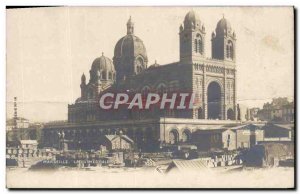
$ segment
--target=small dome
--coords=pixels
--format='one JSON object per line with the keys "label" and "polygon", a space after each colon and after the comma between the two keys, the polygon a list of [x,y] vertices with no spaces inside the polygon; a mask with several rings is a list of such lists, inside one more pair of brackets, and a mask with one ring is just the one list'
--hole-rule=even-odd
{"label": "small dome", "polygon": [[217,23],[216,32],[218,34],[223,34],[224,32],[228,32],[230,33],[232,29],[231,26],[230,22],[226,19],[224,17]]}
{"label": "small dome", "polygon": [[184,27],[187,28],[195,26],[199,26],[199,27],[201,26],[201,22],[199,16],[192,10],[188,12],[185,17],[184,22]]}
{"label": "small dome", "polygon": [[90,72],[90,78],[92,82],[97,82],[101,81],[99,79],[99,76],[101,80],[109,80],[113,81],[114,80],[115,70],[112,60],[107,57],[104,56],[102,52],[102,56],[97,58],[93,61],[92,66]]}
{"label": "small dome", "polygon": [[112,60],[107,57],[104,56],[102,52],[102,56],[97,58],[93,61],[91,71],[98,73],[96,72],[98,71],[110,71],[115,72],[115,70]]}
{"label": "small dome", "polygon": [[128,34],[120,39],[117,43],[114,50],[114,58],[129,57],[135,57],[139,55],[143,56],[143,58],[147,60],[147,56],[146,49],[142,40],[136,36],[132,34]]}

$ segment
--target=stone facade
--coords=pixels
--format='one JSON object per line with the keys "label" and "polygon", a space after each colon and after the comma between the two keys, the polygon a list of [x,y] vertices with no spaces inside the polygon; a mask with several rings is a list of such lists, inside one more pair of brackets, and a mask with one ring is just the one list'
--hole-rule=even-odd
{"label": "stone facade", "polygon": [[[46,126],[44,133],[45,146],[54,146],[60,148],[67,143],[68,149],[94,149],[100,147],[99,136],[113,134],[121,130],[135,142],[137,149],[148,150],[154,150],[167,145],[175,145],[181,143],[191,143],[195,140],[199,130],[204,130],[208,128],[212,130],[219,129],[228,124],[236,123],[237,116],[236,97],[236,75],[235,52],[236,37],[228,20],[223,18],[217,23],[217,27],[212,34],[212,58],[206,57],[206,47],[205,43],[206,33],[205,26],[194,11],[189,11],[185,17],[183,23],[179,28],[180,52],[180,61],[164,65],[155,64],[148,66],[147,52],[142,40],[134,34],[134,25],[131,18],[127,21],[127,34],[118,41],[115,47],[113,61],[103,55],[93,61],[90,73],[90,79],[87,84],[84,73],[81,79],[81,97],[77,99],[75,103],[68,106],[68,124],[59,126]],[[122,109],[114,110],[104,110],[99,108],[99,96],[105,92],[121,93],[140,93],[144,95],[150,92],[161,94],[179,92],[194,93],[196,98],[192,109],[174,110],[165,109],[135,110]],[[64,134],[63,138],[57,134]]]}
{"label": "stone facade", "polygon": [[[46,125],[43,132],[43,146],[48,147],[54,147],[58,149],[67,148],[70,150],[82,149],[84,150],[99,149],[103,142],[102,140],[105,135],[114,135],[121,131],[133,140],[135,144],[135,149],[146,151],[154,151],[166,146],[169,146],[181,144],[197,144],[200,135],[199,131],[205,130],[214,133],[213,131],[225,128],[228,126],[238,125],[238,122],[229,120],[225,121],[211,120],[186,119],[172,118],[157,118],[155,119],[129,120],[101,121],[102,122],[91,122],[78,124],[72,123],[59,125]],[[61,134],[64,134],[62,139]]]}
{"label": "stone facade", "polygon": [[[75,104],[69,106],[69,122],[81,122],[103,120],[128,119],[140,119],[166,116],[176,118],[181,118],[231,120],[237,120],[236,93],[236,70],[235,59],[236,53],[235,49],[236,41],[236,36],[230,25],[229,21],[223,18],[219,21],[215,30],[212,34],[212,58],[205,57],[205,37],[206,33],[205,26],[194,11],[190,11],[185,17],[183,26],[181,25],[179,29],[180,47],[180,61],[174,63],[163,65],[154,64],[147,68],[148,59],[145,46],[140,38],[134,35],[134,25],[130,17],[127,23],[127,35],[120,39],[117,43],[114,50],[113,65],[110,59],[102,55],[93,62],[90,72],[90,80],[88,84],[85,83],[86,78],[83,73],[81,87],[81,97],[76,100]],[[133,113],[127,110],[121,110],[113,114],[99,109],[97,101],[100,94],[109,91],[118,92],[143,93],[154,92],[158,93],[173,92],[187,92],[196,94],[196,104],[193,109],[181,111],[156,110],[148,112],[138,111]]]}
{"label": "stone facade", "polygon": [[239,149],[250,148],[257,144],[257,142],[263,141],[264,137],[264,131],[262,128],[264,124],[245,124],[247,125],[243,125],[231,128],[236,134],[236,148]]}

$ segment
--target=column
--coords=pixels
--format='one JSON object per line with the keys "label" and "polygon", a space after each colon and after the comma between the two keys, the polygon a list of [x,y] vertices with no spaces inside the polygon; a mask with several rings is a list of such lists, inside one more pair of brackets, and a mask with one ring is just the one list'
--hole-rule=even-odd
{"label": "column", "polygon": [[236,81],[237,83],[236,76],[236,69],[232,70],[234,71],[234,93],[233,91],[234,95],[234,108],[235,120],[239,119],[236,117],[238,116],[237,111],[237,100],[236,99],[237,95],[236,86],[237,86]]}
{"label": "column", "polygon": [[208,115],[207,108],[207,95],[206,80],[206,67],[204,63],[203,66],[203,87],[202,85],[203,89],[203,96],[202,94],[203,102],[203,109],[204,119],[207,119],[207,113]]}
{"label": "column", "polygon": [[226,68],[224,68],[224,98],[223,100],[224,104],[223,106],[224,110],[223,115],[224,113],[224,120],[227,120],[227,110],[226,112],[227,108],[227,102],[226,104],[227,95],[227,75]]}

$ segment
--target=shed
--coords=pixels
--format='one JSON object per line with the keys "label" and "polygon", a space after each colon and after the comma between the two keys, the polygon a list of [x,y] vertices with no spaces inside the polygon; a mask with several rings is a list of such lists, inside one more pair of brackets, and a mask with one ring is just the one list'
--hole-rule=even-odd
{"label": "shed", "polygon": [[170,163],[165,172],[166,173],[175,172],[179,172],[183,173],[190,172],[196,173],[200,171],[204,171],[208,169],[207,164],[208,163],[204,160],[194,159],[196,160],[174,160]]}
{"label": "shed", "polygon": [[102,144],[107,147],[105,148],[110,151],[117,150],[131,150],[133,147],[134,141],[126,135],[105,135]]}
{"label": "shed", "polygon": [[20,148],[25,149],[31,149],[36,150],[38,145],[38,144],[37,140],[20,140],[19,143]]}

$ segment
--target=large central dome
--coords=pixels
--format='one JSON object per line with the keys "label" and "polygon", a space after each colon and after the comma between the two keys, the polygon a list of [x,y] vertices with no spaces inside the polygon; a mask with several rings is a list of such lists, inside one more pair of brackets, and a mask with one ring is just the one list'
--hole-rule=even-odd
{"label": "large central dome", "polygon": [[142,40],[138,37],[134,35],[134,24],[131,20],[131,16],[127,23],[127,35],[121,38],[117,43],[115,47],[114,54],[114,58],[127,57],[135,57],[139,55],[140,55],[146,59],[147,57],[146,49],[144,45]]}
{"label": "large central dome", "polygon": [[142,40],[136,36],[132,34],[128,34],[120,39],[117,43],[115,47],[114,54],[114,58],[129,57],[135,57],[139,55],[144,56],[142,57],[147,58],[146,48],[145,47]]}
{"label": "large central dome", "polygon": [[135,75],[141,72],[145,69],[147,68],[147,63],[148,61],[146,49],[142,40],[138,37],[134,35],[134,24],[131,20],[131,16],[127,23],[127,35],[121,38],[117,43],[114,50],[114,55],[113,60],[117,74],[117,81],[119,80],[123,80],[133,75]]}

